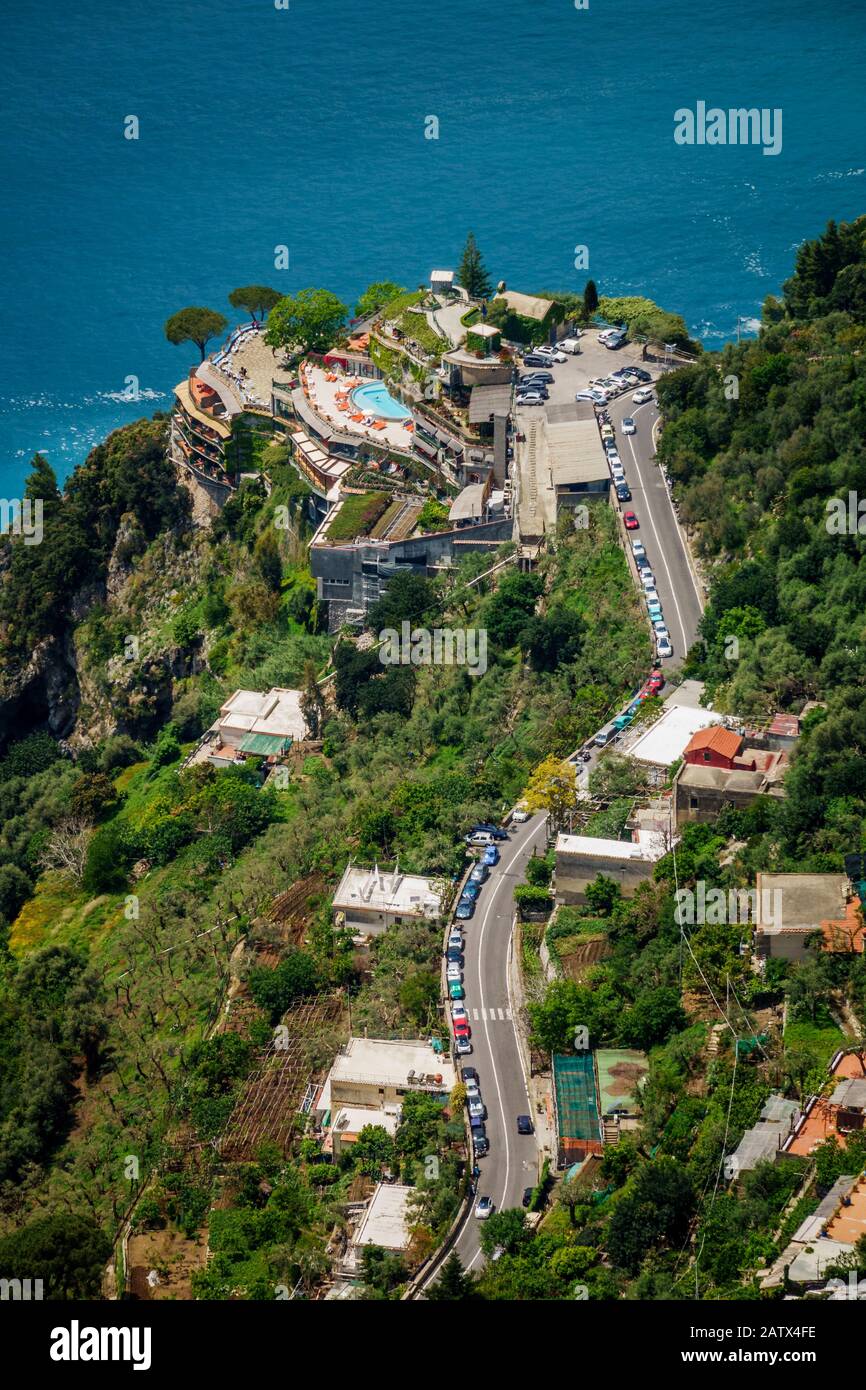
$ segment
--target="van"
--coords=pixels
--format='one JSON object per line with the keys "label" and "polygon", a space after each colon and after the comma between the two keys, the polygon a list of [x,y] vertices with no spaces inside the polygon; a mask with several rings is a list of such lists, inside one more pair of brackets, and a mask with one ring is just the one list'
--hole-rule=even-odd
{"label": "van", "polygon": [[560,341],[557,346],[560,350],[573,355],[579,354],[581,350],[580,344],[577,338],[570,337]]}

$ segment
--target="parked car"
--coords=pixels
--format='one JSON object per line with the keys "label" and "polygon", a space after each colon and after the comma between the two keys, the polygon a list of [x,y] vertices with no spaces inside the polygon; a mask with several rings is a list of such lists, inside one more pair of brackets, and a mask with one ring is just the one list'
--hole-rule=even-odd
{"label": "parked car", "polygon": [[527,373],[521,374],[520,380],[521,384],[532,383],[548,384],[555,380],[553,373],[547,370],[542,369]]}
{"label": "parked car", "polygon": [[616,484],[616,491],[617,499],[621,502],[631,501],[632,495],[627,484],[623,481]]}
{"label": "parked car", "polygon": [[451,961],[447,964],[446,979],[447,983],[456,982],[462,982],[463,975],[459,963]]}
{"label": "parked car", "polygon": [[665,684],[665,678],[662,672],[658,670],[654,670],[651,674],[647,683],[652,694],[654,695],[659,693]]}
{"label": "parked car", "polygon": [[516,400],[518,405],[529,407],[543,405],[545,397],[537,390],[532,392],[527,392],[517,395]]}
{"label": "parked car", "polygon": [[494,841],[506,841],[508,838],[508,832],[503,828],[492,823],[484,822],[480,822],[472,827],[473,832],[485,832],[491,834]]}
{"label": "parked car", "polygon": [[471,1126],[471,1131],[473,1147],[473,1151],[476,1156],[482,1157],[489,1153],[489,1143],[483,1123],[473,1123]]}
{"label": "parked car", "polygon": [[578,354],[581,350],[577,335],[564,339],[559,342],[558,347],[565,353],[572,355]]}
{"label": "parked car", "polygon": [[547,356],[536,352],[532,352],[525,355],[523,359],[524,365],[528,367],[548,367],[550,360]]}
{"label": "parked car", "polygon": [[613,427],[608,423],[604,423],[601,427],[600,433],[603,441],[614,442],[615,435]]}
{"label": "parked car", "polygon": [[520,403],[528,396],[540,396],[543,401],[549,399],[549,392],[546,385],[543,383],[534,382],[519,386],[516,390],[515,397],[517,402]]}
{"label": "parked car", "polygon": [[542,345],[535,348],[532,355],[547,357],[550,361],[558,363],[565,362],[567,359],[566,354],[555,347],[546,345]]}
{"label": "parked car", "polygon": [[662,607],[658,601],[648,603],[648,611],[651,621],[662,618]]}
{"label": "parked car", "polygon": [[632,401],[637,404],[642,404],[652,400],[653,394],[651,390],[643,386],[632,395]]}
{"label": "parked car", "polygon": [[473,916],[475,907],[474,901],[470,899],[461,897],[457,905],[454,917],[458,920],[468,920]]}
{"label": "parked car", "polygon": [[471,1119],[477,1119],[483,1121],[486,1117],[486,1108],[479,1095],[467,1098],[467,1108]]}
{"label": "parked car", "polygon": [[461,980],[449,980],[448,985],[449,997],[453,1000],[461,1000],[465,998],[465,991]]}
{"label": "parked car", "polygon": [[462,969],[463,963],[463,955],[462,946],[449,946],[446,953],[446,966],[455,965]]}
{"label": "parked car", "polygon": [[657,641],[670,641],[670,633],[663,620],[653,624],[655,636]]}
{"label": "parked car", "polygon": [[650,382],[652,379],[651,373],[645,369],[635,366],[634,366],[628,369],[634,375],[642,382]]}
{"label": "parked car", "polygon": [[575,402],[586,401],[594,403],[596,402],[596,392],[588,390],[584,390],[575,394]]}
{"label": "parked car", "polygon": [[480,1085],[480,1082],[477,1070],[471,1066],[462,1068],[462,1075],[465,1082],[473,1082],[477,1085]]}
{"label": "parked car", "polygon": [[468,1037],[460,1036],[455,1036],[455,1047],[457,1054],[461,1056],[472,1054],[472,1045]]}
{"label": "parked car", "polygon": [[482,1220],[487,1219],[494,1212],[494,1204],[489,1197],[481,1196],[477,1202],[475,1208],[475,1215],[477,1219]]}
{"label": "parked car", "polygon": [[470,882],[480,885],[486,882],[490,875],[489,866],[481,862],[470,872]]}
{"label": "parked car", "polygon": [[520,1135],[529,1135],[533,1133],[533,1127],[530,1115],[518,1115],[517,1120],[517,1130]]}
{"label": "parked car", "polygon": [[659,658],[667,658],[671,657],[673,653],[672,644],[668,641],[659,641],[657,644],[657,654]]}
{"label": "parked car", "polygon": [[522,1199],[522,1204],[523,1208],[529,1208],[532,1201],[535,1189],[531,1186],[524,1188]]}
{"label": "parked car", "polygon": [[513,823],[520,824],[524,823],[530,819],[530,812],[526,809],[522,807],[516,807],[512,812],[511,819]]}
{"label": "parked car", "polygon": [[621,423],[621,427],[624,434],[628,435],[632,435],[636,433],[636,427],[634,419],[631,417],[624,417]]}
{"label": "parked car", "polygon": [[612,729],[599,731],[596,735],[593,741],[598,747],[604,747],[608,742],[612,733]]}
{"label": "parked car", "polygon": [[447,945],[447,949],[455,949],[462,950],[464,942],[462,932],[458,929],[452,928],[449,934]]}
{"label": "parked car", "polygon": [[638,519],[633,511],[624,512],[623,519],[625,527],[629,530],[638,529],[639,525]]}
{"label": "parked car", "polygon": [[631,543],[633,555],[637,561],[646,557],[646,551],[643,543],[639,538],[634,538]]}
{"label": "parked car", "polygon": [[645,585],[645,597],[649,605],[656,603],[660,603],[660,599],[656,589],[651,586],[648,589]]}
{"label": "parked car", "polygon": [[618,454],[618,443],[612,434],[603,440],[603,446],[607,454]]}
{"label": "parked car", "polygon": [[465,843],[471,846],[486,846],[494,843],[496,838],[490,831],[482,830],[474,830],[464,837]]}
{"label": "parked car", "polygon": [[480,887],[477,883],[473,883],[470,878],[465,884],[460,896],[473,901],[477,900],[480,893]]}
{"label": "parked car", "polygon": [[494,845],[486,848],[483,853],[480,862],[485,865],[490,866],[495,866],[499,861],[501,856],[497,847]]}
{"label": "parked car", "polygon": [[640,567],[639,572],[642,585],[646,591],[655,587],[655,579],[653,574],[649,567]]}

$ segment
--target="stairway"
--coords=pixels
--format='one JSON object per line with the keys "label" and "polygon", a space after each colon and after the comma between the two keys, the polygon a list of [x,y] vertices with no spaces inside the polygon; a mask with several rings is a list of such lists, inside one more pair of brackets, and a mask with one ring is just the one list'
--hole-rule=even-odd
{"label": "stairway", "polygon": [[602,1141],[604,1145],[619,1143],[620,1131],[618,1121],[614,1118],[610,1117],[603,1117],[603,1130]]}

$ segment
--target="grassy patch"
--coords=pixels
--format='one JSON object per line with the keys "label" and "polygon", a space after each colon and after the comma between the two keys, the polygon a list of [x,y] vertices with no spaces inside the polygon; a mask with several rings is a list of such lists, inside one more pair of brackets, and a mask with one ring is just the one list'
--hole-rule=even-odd
{"label": "grassy patch", "polygon": [[328,542],[335,543],[351,540],[359,536],[368,534],[371,528],[383,513],[389,502],[389,494],[377,491],[371,491],[366,493],[349,495],[345,498],[330,524],[326,538]]}

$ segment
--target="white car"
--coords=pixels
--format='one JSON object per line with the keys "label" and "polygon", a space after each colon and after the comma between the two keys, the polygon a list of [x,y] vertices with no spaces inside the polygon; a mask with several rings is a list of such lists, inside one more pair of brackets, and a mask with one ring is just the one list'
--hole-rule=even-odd
{"label": "white car", "polygon": [[636,538],[631,541],[634,558],[638,560],[645,558],[646,554],[645,546],[641,540]]}
{"label": "white car", "polygon": [[620,483],[625,482],[625,475],[621,464],[617,463],[612,465],[611,472],[614,483]]}
{"label": "white car", "polygon": [[475,1215],[478,1220],[486,1220],[494,1212],[494,1205],[492,1201],[489,1197],[481,1197],[476,1204],[475,1209]]}
{"label": "white car", "polygon": [[468,1015],[464,1005],[457,1002],[452,1002],[451,1011],[453,1021],[463,1020],[468,1022]]}
{"label": "white car", "polygon": [[468,1038],[460,1037],[455,1040],[455,1047],[457,1054],[461,1056],[470,1055],[472,1052],[472,1044]]}
{"label": "white car", "polygon": [[660,599],[656,589],[652,586],[648,587],[645,587],[645,598],[648,604],[660,604]]}
{"label": "white car", "polygon": [[657,643],[657,656],[660,658],[668,658],[672,656],[672,646],[669,640],[659,640]]}
{"label": "white car", "polygon": [[460,931],[452,930],[449,935],[448,939],[447,948],[455,948],[463,951],[464,940]]}
{"label": "white car", "polygon": [[462,983],[462,972],[458,963],[451,963],[447,966],[446,979],[448,983],[455,982]]}
{"label": "white car", "polygon": [[531,813],[525,808],[521,807],[517,807],[512,811],[511,820],[513,823],[520,824],[527,822],[530,818]]}
{"label": "white car", "polygon": [[647,569],[642,569],[640,572],[640,577],[642,585],[646,591],[655,590],[655,580],[651,570]]}
{"label": "white car", "polygon": [[663,620],[658,620],[653,623],[654,631],[657,641],[661,641],[670,642],[670,634]]}
{"label": "white car", "polygon": [[543,398],[540,393],[534,392],[525,392],[517,395],[516,402],[518,406],[538,406],[543,404]]}
{"label": "white car", "polygon": [[622,432],[626,435],[632,435],[636,433],[636,427],[634,419],[631,417],[624,417],[621,423]]}
{"label": "white car", "polygon": [[558,349],[547,346],[533,349],[533,354],[545,356],[552,362],[558,363],[567,361],[567,355]]}
{"label": "white car", "polygon": [[631,398],[634,403],[638,404],[642,404],[652,400],[653,396],[652,390],[644,387],[634,392]]}

